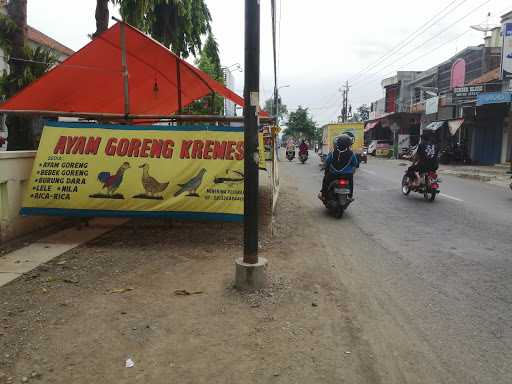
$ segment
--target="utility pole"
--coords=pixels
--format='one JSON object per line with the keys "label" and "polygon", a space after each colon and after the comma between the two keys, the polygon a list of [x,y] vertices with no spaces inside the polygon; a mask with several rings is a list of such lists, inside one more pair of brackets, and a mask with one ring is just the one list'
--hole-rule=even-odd
{"label": "utility pole", "polygon": [[258,130],[259,90],[260,68],[260,0],[245,0],[245,68],[244,91],[244,205],[244,249],[243,258],[236,259],[236,278],[235,285],[240,289],[261,289],[265,282],[265,272],[266,260],[258,257],[258,193],[259,185]]}
{"label": "utility pole", "polygon": [[244,97],[244,130],[245,150],[244,171],[245,176],[244,191],[244,262],[251,264],[257,263],[258,257],[258,174],[258,163],[256,159],[258,155],[258,125],[260,60],[260,0],[245,0],[245,64]]}
{"label": "utility pole", "polygon": [[343,97],[342,102],[342,110],[341,112],[342,122],[346,122],[348,119],[348,99],[349,89],[350,89],[348,81],[346,81],[346,83],[342,92]]}

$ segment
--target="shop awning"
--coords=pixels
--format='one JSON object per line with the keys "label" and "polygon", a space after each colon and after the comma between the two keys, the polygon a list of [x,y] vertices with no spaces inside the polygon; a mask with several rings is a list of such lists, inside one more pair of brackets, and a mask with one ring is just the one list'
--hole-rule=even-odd
{"label": "shop awning", "polygon": [[242,106],[245,102],[242,98],[200,70],[183,60],[159,43],[128,24],[117,23],[109,29],[36,81],[2,104],[0,110],[21,112],[48,111],[53,112],[103,114],[126,114],[125,107],[121,41],[121,25],[125,26],[125,35],[129,91],[129,115],[170,115],[194,101],[214,92]]}
{"label": "shop awning", "polygon": [[369,122],[365,125],[364,132],[367,132],[371,130],[377,126],[380,122],[378,119],[377,121],[371,122]]}
{"label": "shop awning", "polygon": [[453,136],[455,135],[464,122],[464,119],[462,118],[460,119],[452,120],[448,121],[448,124],[450,135]]}
{"label": "shop awning", "polygon": [[422,129],[425,131],[425,130],[430,131],[436,131],[442,127],[445,123],[445,121],[436,121],[432,122]]}

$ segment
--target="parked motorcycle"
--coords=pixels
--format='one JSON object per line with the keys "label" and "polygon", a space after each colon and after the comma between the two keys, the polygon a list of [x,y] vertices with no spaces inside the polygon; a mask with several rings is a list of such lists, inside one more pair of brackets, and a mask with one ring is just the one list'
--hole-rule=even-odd
{"label": "parked motorcycle", "polygon": [[439,155],[439,159],[440,163],[445,164],[457,163],[458,164],[471,164],[471,160],[467,152],[466,147],[464,143],[458,143],[454,145],[447,145],[440,151]]}
{"label": "parked motorcycle", "polygon": [[348,207],[352,201],[350,197],[350,182],[347,178],[340,177],[340,178],[331,182],[327,189],[324,201],[325,206],[334,217],[338,218],[338,219],[342,217],[344,212]]}
{"label": "parked motorcycle", "polygon": [[286,158],[290,161],[292,161],[295,157],[295,149],[293,148],[288,148],[286,151]]}
{"label": "parked motorcycle", "polygon": [[399,154],[399,159],[407,160],[411,160],[414,155],[415,151],[417,148],[417,146],[410,146],[406,148],[402,148],[400,153]]}
{"label": "parked motorcycle", "polygon": [[440,187],[439,185],[441,181],[438,177],[437,173],[432,171],[428,172],[420,175],[420,184],[417,186],[413,186],[413,181],[406,172],[402,180],[402,193],[407,196],[411,191],[415,192],[422,193],[426,201],[435,201],[436,195],[440,193]]}
{"label": "parked motorcycle", "polygon": [[299,153],[299,159],[303,165],[308,159],[308,151],[304,151]]}

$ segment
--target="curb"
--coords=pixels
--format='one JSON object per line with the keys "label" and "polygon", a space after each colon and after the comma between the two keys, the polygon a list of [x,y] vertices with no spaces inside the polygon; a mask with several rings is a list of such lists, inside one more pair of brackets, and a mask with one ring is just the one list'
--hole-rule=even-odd
{"label": "curb", "polygon": [[494,175],[490,175],[486,174],[486,175],[471,173],[466,173],[454,171],[447,170],[443,170],[438,173],[455,176],[461,178],[470,179],[484,182],[488,182],[492,180],[498,178]]}

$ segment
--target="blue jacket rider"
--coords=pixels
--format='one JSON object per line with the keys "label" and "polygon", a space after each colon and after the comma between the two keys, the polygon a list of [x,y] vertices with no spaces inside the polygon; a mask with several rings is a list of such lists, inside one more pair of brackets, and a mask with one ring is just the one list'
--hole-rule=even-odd
{"label": "blue jacket rider", "polygon": [[329,153],[325,161],[325,174],[322,185],[322,189],[319,196],[322,200],[329,184],[333,181],[342,177],[350,181],[350,197],[353,197],[354,184],[353,181],[353,174],[359,165],[357,157],[350,148],[352,144],[352,138],[345,134],[335,137],[334,144],[334,150]]}

